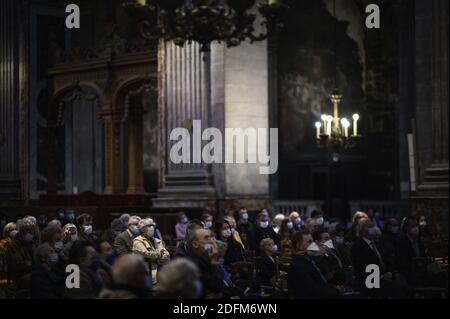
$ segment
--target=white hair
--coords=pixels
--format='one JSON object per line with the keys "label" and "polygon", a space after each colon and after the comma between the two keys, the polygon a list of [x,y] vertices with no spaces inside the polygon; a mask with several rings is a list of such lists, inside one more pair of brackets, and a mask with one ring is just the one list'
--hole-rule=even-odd
{"label": "white hair", "polygon": [[61,221],[57,219],[55,219],[51,220],[48,224],[48,226],[53,226],[51,225],[57,226],[61,228],[62,226],[62,225]]}
{"label": "white hair", "polygon": [[138,216],[132,216],[129,218],[128,225],[128,226],[132,224],[138,224],[141,220],[142,219]]}
{"label": "white hair", "polygon": [[274,220],[278,220],[282,221],[287,217],[283,214],[277,214],[276,216],[275,214]]}
{"label": "white hair", "polygon": [[140,230],[153,224],[154,224],[152,219],[150,218],[144,218],[146,219],[141,219],[138,224],[138,229]]}
{"label": "white hair", "polygon": [[17,221],[17,228],[19,232],[25,228],[31,228],[36,226],[36,224],[35,219],[31,218],[29,218],[33,216],[27,216]]}

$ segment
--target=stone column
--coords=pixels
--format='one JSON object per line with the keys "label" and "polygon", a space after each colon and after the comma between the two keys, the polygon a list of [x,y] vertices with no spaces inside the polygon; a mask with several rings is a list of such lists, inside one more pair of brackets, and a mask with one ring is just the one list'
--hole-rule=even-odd
{"label": "stone column", "polygon": [[165,158],[162,167],[162,185],[158,192],[158,196],[154,201],[154,207],[171,207],[207,209],[212,208],[214,201],[215,191],[212,185],[212,178],[208,166],[202,163],[193,163],[193,158],[191,153],[191,163],[173,164],[169,157],[171,147],[175,142],[170,142],[170,134],[173,129],[179,127],[189,127],[193,120],[201,120],[202,130],[209,126],[209,108],[210,104],[209,91],[210,80],[209,75],[210,64],[208,54],[204,56],[200,51],[199,45],[194,43],[183,48],[177,46],[172,43],[166,43],[160,48],[164,53],[159,55],[160,77],[159,91],[161,97],[159,101],[161,138],[160,149]]}
{"label": "stone column", "polygon": [[19,90],[18,86],[19,80],[19,64],[18,27],[15,23],[17,16],[17,1],[11,0],[0,1],[0,199],[16,199],[20,197],[21,189],[20,190],[19,157]]}

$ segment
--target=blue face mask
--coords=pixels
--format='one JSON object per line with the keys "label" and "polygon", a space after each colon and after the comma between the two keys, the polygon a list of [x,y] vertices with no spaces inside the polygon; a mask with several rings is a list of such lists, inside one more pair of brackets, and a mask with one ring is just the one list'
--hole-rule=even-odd
{"label": "blue face mask", "polygon": [[68,221],[72,221],[71,222],[75,220],[75,214],[73,213],[69,213],[67,216]]}
{"label": "blue face mask", "polygon": [[92,225],[87,225],[83,226],[84,233],[88,235],[90,235],[92,233],[93,229]]}
{"label": "blue face mask", "polygon": [[182,219],[181,217],[181,223],[183,224],[187,224],[188,222],[188,218],[187,217],[183,217]]}
{"label": "blue face mask", "polygon": [[377,234],[377,230],[376,227],[372,227],[368,229],[368,239],[372,239],[371,240],[375,238]]}
{"label": "blue face mask", "polygon": [[59,255],[57,254],[51,254],[49,260],[52,265],[53,263],[53,265],[58,263],[59,261]]}
{"label": "blue face mask", "polygon": [[131,230],[132,234],[136,237],[139,236],[140,232],[137,226],[134,226]]}
{"label": "blue face mask", "polygon": [[34,235],[29,233],[27,233],[24,237],[24,241],[27,242],[32,242],[34,238]]}
{"label": "blue face mask", "polygon": [[335,241],[337,246],[338,245],[343,245],[344,243],[344,237],[342,236],[336,236]]}
{"label": "blue face mask", "polygon": [[205,253],[208,254],[212,249],[212,244],[205,244],[203,248]]}
{"label": "blue face mask", "polygon": [[278,251],[278,247],[275,243],[272,248],[272,252],[275,253],[279,252]]}
{"label": "blue face mask", "polygon": [[94,271],[98,270],[101,267],[102,263],[101,259],[96,255],[94,255],[91,260],[91,265],[92,266],[88,267]]}
{"label": "blue face mask", "polygon": [[203,284],[200,280],[196,280],[194,284],[194,291],[195,299],[198,299],[202,297],[203,295]]}
{"label": "blue face mask", "polygon": [[145,284],[146,288],[150,290],[151,288],[152,290],[153,285],[153,281],[151,276],[150,275],[146,275],[145,278]]}
{"label": "blue face mask", "polygon": [[294,223],[290,222],[285,225],[287,225],[287,229],[290,230],[294,229],[293,228],[293,224]]}
{"label": "blue face mask", "polygon": [[116,252],[113,250],[112,252],[107,255],[106,260],[107,263],[112,266],[113,265],[115,260],[116,260],[117,256]]}

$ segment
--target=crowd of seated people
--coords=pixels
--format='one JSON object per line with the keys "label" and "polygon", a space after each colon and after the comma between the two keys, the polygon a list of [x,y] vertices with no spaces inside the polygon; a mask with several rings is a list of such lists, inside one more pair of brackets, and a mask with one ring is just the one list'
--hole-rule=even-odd
{"label": "crowd of seated people", "polygon": [[[78,214],[72,210],[58,210],[54,219],[48,221],[47,215],[27,216],[13,222],[1,217],[0,262],[0,298],[76,299],[181,298],[205,298],[209,299],[230,298],[256,299],[261,298],[295,298],[308,299],[337,298],[415,298],[427,286],[448,297],[448,255],[434,256],[430,253],[436,242],[448,244],[445,239],[437,239],[430,229],[425,215],[409,216],[399,220],[392,218],[385,220],[375,212],[356,212],[349,221],[329,218],[318,208],[307,216],[295,210],[289,214],[272,214],[266,209],[250,214],[244,206],[236,212],[218,217],[206,212],[198,219],[192,219],[184,212],[179,213],[172,234],[162,234],[153,218],[125,215],[112,220],[107,230],[95,229],[93,217],[88,214]],[[379,269],[379,285],[375,289],[367,284],[369,264]],[[67,266],[79,268],[79,285],[75,288],[67,284],[70,273]],[[170,248],[164,241],[171,237]]]}

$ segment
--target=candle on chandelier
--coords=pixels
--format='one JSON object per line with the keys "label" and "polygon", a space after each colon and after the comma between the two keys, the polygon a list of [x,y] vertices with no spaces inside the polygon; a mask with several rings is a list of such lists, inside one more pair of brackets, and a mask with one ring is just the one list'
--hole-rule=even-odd
{"label": "candle on chandelier", "polygon": [[321,117],[322,123],[323,121],[324,135],[328,134],[327,133],[327,115],[325,114],[324,113]]}
{"label": "candle on chandelier", "polygon": [[319,139],[320,139],[321,128],[322,124],[320,122],[316,122],[315,124],[316,130],[316,138]]}
{"label": "candle on chandelier", "polygon": [[356,136],[358,135],[357,121],[359,120],[359,116],[358,114],[354,114],[353,117],[353,135]]}
{"label": "candle on chandelier", "polygon": [[346,118],[342,118],[344,119],[341,119],[341,123],[343,128],[344,133],[344,137],[347,138],[349,137],[348,131],[350,124],[350,123]]}
{"label": "candle on chandelier", "polygon": [[331,136],[332,128],[331,130],[332,126],[333,118],[331,115],[328,115],[327,118],[327,135]]}
{"label": "candle on chandelier", "polygon": [[146,5],[146,0],[136,0],[136,3],[143,6]]}
{"label": "candle on chandelier", "polygon": [[271,5],[276,5],[278,2],[278,0],[268,0],[268,4]]}

